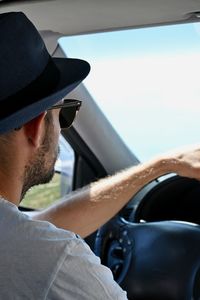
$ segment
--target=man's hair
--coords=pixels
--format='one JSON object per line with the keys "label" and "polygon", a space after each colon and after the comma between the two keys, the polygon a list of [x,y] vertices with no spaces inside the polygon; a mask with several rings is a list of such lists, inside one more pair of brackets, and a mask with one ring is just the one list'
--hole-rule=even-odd
{"label": "man's hair", "polygon": [[[15,131],[10,131],[12,132],[5,133],[0,135],[0,167],[3,172],[6,173],[6,171],[9,165],[11,160],[11,156],[16,154],[14,152],[15,151],[13,143],[13,135],[17,134],[16,133]],[[13,151],[12,150],[13,148]]]}
{"label": "man's hair", "polygon": [[0,134],[0,146],[3,145],[7,145],[7,146],[9,145],[12,138],[15,133],[15,130],[11,131],[6,133]]}

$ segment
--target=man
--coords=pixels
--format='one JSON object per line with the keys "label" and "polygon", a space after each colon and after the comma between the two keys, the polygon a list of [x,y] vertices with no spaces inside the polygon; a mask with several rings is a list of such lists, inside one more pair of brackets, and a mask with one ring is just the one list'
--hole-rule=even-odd
{"label": "man", "polygon": [[59,116],[61,108],[65,107],[70,123],[80,105],[80,101],[62,101],[63,97],[79,84],[87,75],[89,71],[89,65],[84,61],[72,59],[51,58],[48,53],[40,36],[34,26],[23,13],[8,13],[0,15],[0,37],[1,41],[0,54],[0,170],[0,266],[1,271],[0,286],[0,299],[127,299],[126,294],[115,282],[110,271],[100,264],[99,260],[91,251],[84,241],[73,232],[85,237],[111,218],[145,184],[159,176],[171,172],[175,172],[181,175],[200,179],[200,148],[171,155],[165,155],[140,166],[134,167],[106,179],[101,180],[71,195],[64,201],[38,213],[32,219],[20,212],[17,207],[28,189],[34,185],[47,182],[52,178],[58,151],[58,139],[60,131]]}

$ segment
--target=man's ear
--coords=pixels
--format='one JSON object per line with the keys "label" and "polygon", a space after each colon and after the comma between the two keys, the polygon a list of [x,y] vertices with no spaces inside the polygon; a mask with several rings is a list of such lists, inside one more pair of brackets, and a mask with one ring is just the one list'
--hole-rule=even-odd
{"label": "man's ear", "polygon": [[29,144],[30,142],[33,146],[38,148],[39,147],[44,134],[45,127],[44,126],[44,120],[46,113],[46,112],[41,113],[41,114],[30,121],[23,126],[24,127],[24,131],[27,137]]}

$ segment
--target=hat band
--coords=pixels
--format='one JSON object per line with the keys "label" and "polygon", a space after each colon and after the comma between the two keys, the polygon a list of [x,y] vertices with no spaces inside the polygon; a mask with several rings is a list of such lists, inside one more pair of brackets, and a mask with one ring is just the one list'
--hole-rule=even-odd
{"label": "hat band", "polygon": [[53,61],[50,55],[48,62],[45,68],[41,74],[33,81],[27,86],[13,95],[1,100],[0,101],[1,108],[0,113],[0,119],[5,118],[15,112],[44,98],[53,93],[59,81],[60,77],[60,73]]}

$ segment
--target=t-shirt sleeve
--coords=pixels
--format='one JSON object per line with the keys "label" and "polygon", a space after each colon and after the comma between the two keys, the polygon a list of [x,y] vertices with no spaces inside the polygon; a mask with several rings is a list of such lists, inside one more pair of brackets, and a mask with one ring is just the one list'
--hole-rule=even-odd
{"label": "t-shirt sleeve", "polygon": [[66,247],[66,252],[60,265],[56,273],[49,289],[48,294],[46,299],[51,300],[58,300],[63,299],[72,300],[96,300],[94,299],[103,300],[127,300],[126,292],[122,290],[120,286],[114,281],[112,273],[107,267],[101,265],[100,260],[91,250],[87,244],[81,239],[77,239],[77,240],[73,247],[70,248]]}

